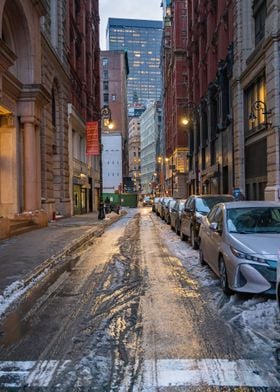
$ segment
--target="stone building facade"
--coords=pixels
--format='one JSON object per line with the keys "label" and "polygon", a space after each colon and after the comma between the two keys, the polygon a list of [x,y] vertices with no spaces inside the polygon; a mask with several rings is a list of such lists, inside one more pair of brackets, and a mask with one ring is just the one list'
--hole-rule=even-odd
{"label": "stone building facade", "polygon": [[279,200],[280,194],[280,156],[279,141],[280,99],[279,95],[280,81],[280,53],[279,49],[280,27],[279,21],[280,19],[279,0],[251,0],[249,1],[235,1],[233,9],[234,15],[234,59],[232,95],[233,99],[234,135],[234,160],[235,176],[234,185],[242,190],[247,199],[256,199]]}
{"label": "stone building facade", "polygon": [[[84,1],[50,0],[0,0],[0,11],[1,34],[0,41],[0,216],[8,218],[26,214],[42,217],[45,224],[58,212],[65,216],[72,215],[71,202],[72,197],[70,184],[69,145],[69,116],[68,105],[72,103],[71,95],[73,68],[70,59],[71,55],[70,50],[71,35],[69,13],[71,4],[75,3],[85,7],[89,2]],[[87,105],[94,105],[94,98],[99,90],[99,79],[96,88],[92,90]],[[98,0],[94,1],[95,27],[98,32]],[[84,114],[83,122],[94,114],[79,111],[79,115]],[[98,37],[95,47],[98,51]],[[78,51],[80,41],[76,47]],[[81,101],[86,104],[82,96]]]}
{"label": "stone building facade", "polygon": [[[53,24],[51,17],[52,3],[44,1],[19,0],[11,1],[1,0],[0,5],[1,37],[1,51],[0,60],[1,64],[0,85],[1,124],[0,135],[0,216],[12,217],[20,213],[44,210],[50,219],[54,210],[58,209],[65,215],[70,214],[68,147],[68,139],[67,130],[68,126],[67,109],[70,94],[68,68],[66,58],[66,34],[58,34],[55,42],[52,34]],[[58,10],[56,22],[56,29],[62,29],[65,25],[65,13],[66,1],[61,1]]]}
{"label": "stone building facade", "polygon": [[162,111],[161,106],[159,102],[155,102],[149,104],[145,112],[139,117],[140,123],[140,133],[141,149],[140,153],[141,157],[141,190],[142,194],[150,194],[155,193],[156,189],[157,178],[155,178],[157,171],[157,148],[158,138],[161,127]]}
{"label": "stone building facade", "polygon": [[141,188],[141,151],[140,128],[140,121],[139,117],[134,117],[129,120],[128,141],[128,159],[129,171],[128,173],[134,184],[134,192],[140,192]]}

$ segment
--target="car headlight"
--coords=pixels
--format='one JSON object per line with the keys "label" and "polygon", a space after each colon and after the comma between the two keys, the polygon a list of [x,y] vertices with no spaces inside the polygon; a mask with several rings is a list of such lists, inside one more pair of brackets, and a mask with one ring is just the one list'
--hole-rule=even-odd
{"label": "car headlight", "polygon": [[258,257],[254,255],[243,252],[240,251],[232,247],[230,247],[232,253],[235,257],[248,260],[251,261],[253,261],[261,263],[266,263],[266,260],[263,258]]}

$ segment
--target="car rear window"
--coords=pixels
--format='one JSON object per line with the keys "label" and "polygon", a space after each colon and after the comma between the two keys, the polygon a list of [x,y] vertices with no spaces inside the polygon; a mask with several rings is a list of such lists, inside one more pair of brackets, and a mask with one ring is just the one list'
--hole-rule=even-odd
{"label": "car rear window", "polygon": [[215,205],[222,202],[228,202],[233,201],[233,198],[230,196],[222,196],[220,197],[214,197],[200,198],[196,198],[196,211],[199,212],[204,213],[208,213],[214,206]]}

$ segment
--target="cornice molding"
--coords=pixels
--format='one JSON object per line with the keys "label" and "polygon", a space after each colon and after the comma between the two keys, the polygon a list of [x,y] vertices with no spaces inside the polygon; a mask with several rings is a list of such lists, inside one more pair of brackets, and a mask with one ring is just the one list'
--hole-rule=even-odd
{"label": "cornice molding", "polygon": [[17,58],[17,57],[14,52],[10,49],[2,39],[0,39],[0,54],[1,52],[0,59],[0,72],[6,72],[10,66],[12,66],[15,62]]}

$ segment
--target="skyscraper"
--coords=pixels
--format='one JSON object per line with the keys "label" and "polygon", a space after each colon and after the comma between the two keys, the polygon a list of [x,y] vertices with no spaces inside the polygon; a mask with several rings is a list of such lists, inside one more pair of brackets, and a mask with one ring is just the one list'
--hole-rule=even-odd
{"label": "skyscraper", "polygon": [[160,54],[162,34],[162,21],[109,18],[106,32],[107,40],[107,47],[111,50],[123,50],[127,51],[128,57],[129,70],[127,92],[127,96],[128,104],[139,103],[147,105],[149,101],[159,101],[161,94],[161,81],[160,58]]}

